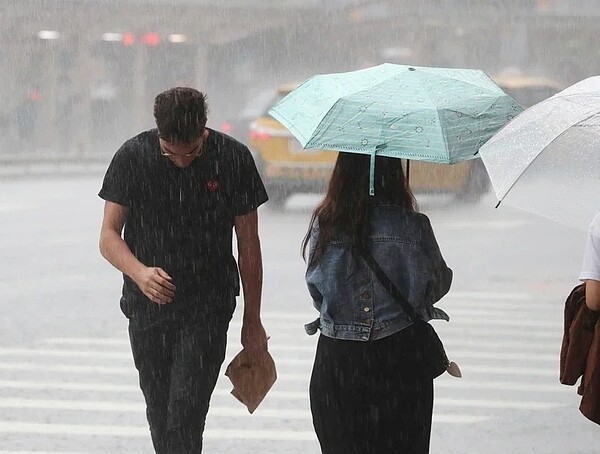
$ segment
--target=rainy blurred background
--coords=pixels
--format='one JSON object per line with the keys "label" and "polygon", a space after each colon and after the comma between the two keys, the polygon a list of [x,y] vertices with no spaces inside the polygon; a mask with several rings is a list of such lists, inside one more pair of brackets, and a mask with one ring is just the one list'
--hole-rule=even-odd
{"label": "rainy blurred background", "polygon": [[[126,321],[118,307],[122,276],[100,257],[97,246],[103,202],[96,196],[106,166],[121,142],[153,125],[152,106],[155,94],[174,85],[190,85],[208,93],[210,127],[230,134],[250,146],[269,191],[270,201],[260,209],[264,266],[263,317],[280,377],[259,410],[250,417],[230,395],[231,385],[221,375],[207,420],[207,453],[318,453],[310,418],[307,389],[316,338],[306,336],[302,325],[315,317],[303,280],[305,265],[299,254],[300,243],[335,158],[335,152],[303,151],[299,143],[266,113],[271,104],[312,74],[360,69],[384,62],[424,66],[481,68],[525,108],[588,76],[600,74],[599,1],[583,0],[0,0],[0,325],[0,453],[151,453],[142,399],[127,342]],[[455,275],[452,290],[439,304],[451,315],[452,323],[436,325],[452,357],[462,365],[463,380],[441,377],[437,380],[431,452],[448,454],[487,453],[591,454],[597,452],[597,427],[579,414],[576,390],[557,383],[564,300],[578,279],[585,234],[503,206],[494,211],[496,200],[478,158],[458,165],[411,164],[411,185],[417,192],[421,209],[430,217],[442,250]],[[239,351],[239,310],[230,329],[228,360]],[[446,203],[447,198],[421,198],[423,192],[446,192],[462,203]]]}
{"label": "rainy blurred background", "polygon": [[89,161],[105,161],[124,140],[140,130],[152,126],[151,108],[154,94],[173,85],[191,85],[209,94],[210,127],[225,131],[245,142],[249,139],[249,124],[266,110],[280,85],[298,82],[315,73],[353,70],[384,62],[418,65],[481,68],[492,76],[506,74],[545,77],[561,88],[600,71],[597,23],[600,13],[600,3],[586,0],[246,0],[2,0],[0,8],[0,162],[34,159]]}

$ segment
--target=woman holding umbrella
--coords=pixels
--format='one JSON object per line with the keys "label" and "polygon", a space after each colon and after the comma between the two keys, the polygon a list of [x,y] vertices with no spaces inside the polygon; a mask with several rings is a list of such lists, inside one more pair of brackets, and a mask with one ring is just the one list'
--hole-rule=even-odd
{"label": "woman holding umbrella", "polygon": [[[314,426],[323,454],[356,454],[429,453],[433,400],[433,375],[419,343],[422,339],[413,320],[449,319],[446,314],[433,306],[450,289],[452,274],[442,256],[428,218],[417,211],[416,201],[405,178],[400,158],[375,157],[374,196],[369,196],[370,156],[340,152],[325,197],[315,210],[303,246],[304,255],[308,251],[307,284],[320,318],[305,327],[310,335],[321,330],[310,385],[310,400]],[[409,305],[399,303],[398,292]],[[383,274],[391,281],[387,286]]]}

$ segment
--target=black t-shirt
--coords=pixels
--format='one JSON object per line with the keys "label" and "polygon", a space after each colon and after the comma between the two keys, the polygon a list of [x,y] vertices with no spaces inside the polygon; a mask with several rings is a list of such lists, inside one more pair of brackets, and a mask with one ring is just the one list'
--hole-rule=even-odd
{"label": "black t-shirt", "polygon": [[141,326],[175,316],[192,307],[201,313],[231,315],[235,298],[240,289],[237,265],[232,253],[232,235],[235,216],[248,214],[267,201],[268,197],[250,152],[245,145],[224,134],[210,130],[201,154],[188,167],[179,168],[166,157],[161,155],[157,130],[153,129],[142,133],[124,143],[114,156],[108,168],[99,195],[102,199],[128,207],[128,214],[124,230],[124,239],[134,255],[145,265],[163,268],[171,277],[176,287],[175,297],[172,303],[162,306],[151,302],[131,279],[125,276],[121,306],[125,315]]}

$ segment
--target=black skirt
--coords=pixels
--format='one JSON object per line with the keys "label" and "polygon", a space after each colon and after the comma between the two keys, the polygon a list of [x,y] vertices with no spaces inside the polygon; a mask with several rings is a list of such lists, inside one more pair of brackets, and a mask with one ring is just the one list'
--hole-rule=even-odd
{"label": "black skirt", "polygon": [[427,454],[429,449],[433,404],[433,379],[427,375],[415,354],[415,341],[412,328],[408,328],[385,338],[370,342],[339,340],[320,335],[310,385],[310,400],[313,423],[323,454]]}

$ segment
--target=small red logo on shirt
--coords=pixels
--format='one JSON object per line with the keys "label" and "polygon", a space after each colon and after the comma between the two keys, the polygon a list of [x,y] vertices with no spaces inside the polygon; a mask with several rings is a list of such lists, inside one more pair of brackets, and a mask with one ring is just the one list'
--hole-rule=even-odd
{"label": "small red logo on shirt", "polygon": [[211,192],[216,192],[218,188],[219,184],[218,181],[214,180],[208,180],[207,183],[207,189]]}

